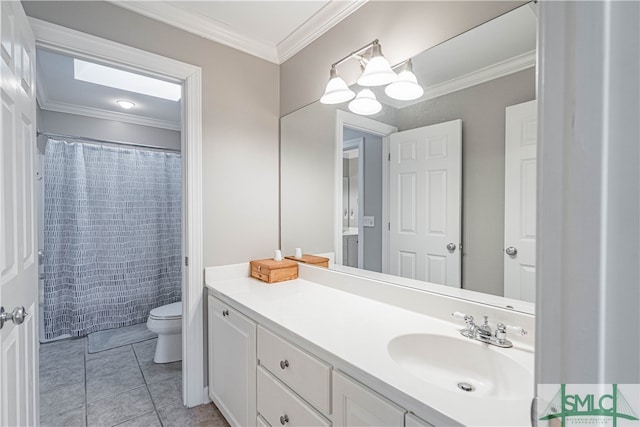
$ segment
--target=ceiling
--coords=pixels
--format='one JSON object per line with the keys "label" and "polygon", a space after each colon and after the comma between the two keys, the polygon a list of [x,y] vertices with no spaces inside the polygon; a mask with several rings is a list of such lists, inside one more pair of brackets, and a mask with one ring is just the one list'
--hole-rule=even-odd
{"label": "ceiling", "polygon": [[113,4],[242,51],[274,63],[280,64],[301,50],[367,2],[369,0],[356,0],[352,1],[338,0],[254,1],[231,1],[227,0],[215,1],[132,1],[110,0]]}
{"label": "ceiling", "polygon": [[[347,1],[343,0],[249,1],[132,1],[112,0],[113,4],[209,39],[274,63],[280,64],[308,45],[369,0]],[[42,109],[175,130],[180,130],[181,110],[180,101],[175,102],[80,81],[74,79],[72,57],[38,49],[37,54],[37,100]],[[135,103],[135,108],[125,111],[114,102],[119,99],[125,99]]]}
{"label": "ceiling", "polygon": [[[37,79],[37,100],[40,107],[45,110],[74,114],[166,129],[181,130],[181,101],[172,101],[128,91],[82,81],[74,79],[74,70],[73,57],[37,48]],[[116,104],[116,100],[129,100],[136,105],[130,110],[124,110]]]}

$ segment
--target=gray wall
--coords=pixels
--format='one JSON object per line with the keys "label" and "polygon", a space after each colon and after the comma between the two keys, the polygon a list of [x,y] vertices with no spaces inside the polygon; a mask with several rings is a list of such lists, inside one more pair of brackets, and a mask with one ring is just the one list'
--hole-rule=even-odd
{"label": "gray wall", "polygon": [[198,66],[202,69],[203,142],[204,266],[210,266],[241,262],[271,255],[278,244],[278,164],[279,66],[102,1],[72,1],[68,2],[48,1],[26,1],[22,3],[27,15]]}
{"label": "gray wall", "polygon": [[504,291],[503,269],[504,255],[502,251],[504,244],[504,175],[505,107],[535,99],[535,68],[526,70],[398,110],[396,124],[401,131],[462,118],[463,188],[462,221],[463,265],[463,288],[502,296]]}
{"label": "gray wall", "polygon": [[[282,64],[280,70],[280,115],[283,116],[319,99],[329,78],[330,65],[349,53],[369,43],[375,39],[379,39],[385,55],[391,64],[396,64],[465,31],[517,7],[525,1],[370,1],[301,51]],[[339,72],[348,84],[353,84],[361,72],[357,61],[352,60],[339,67]]]}
{"label": "gray wall", "polygon": [[45,132],[84,137],[146,144],[180,150],[180,132],[176,131],[110,120],[99,119],[85,116],[51,111],[38,108],[38,130]]}
{"label": "gray wall", "polygon": [[364,211],[361,216],[373,216],[375,220],[375,227],[363,227],[363,237],[359,242],[363,247],[363,268],[367,270],[381,272],[382,268],[382,186],[383,182],[382,175],[382,158],[383,150],[381,137],[350,129],[344,129],[343,139],[346,140],[364,137],[363,160],[363,196]]}

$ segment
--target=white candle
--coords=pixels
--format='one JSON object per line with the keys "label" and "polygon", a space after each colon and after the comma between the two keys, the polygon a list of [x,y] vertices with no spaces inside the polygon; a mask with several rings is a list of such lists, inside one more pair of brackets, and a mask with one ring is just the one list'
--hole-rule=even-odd
{"label": "white candle", "polygon": [[302,258],[302,249],[300,248],[295,248],[295,258]]}
{"label": "white candle", "polygon": [[282,261],[283,258],[282,257],[281,250],[275,250],[274,260],[277,261]]}

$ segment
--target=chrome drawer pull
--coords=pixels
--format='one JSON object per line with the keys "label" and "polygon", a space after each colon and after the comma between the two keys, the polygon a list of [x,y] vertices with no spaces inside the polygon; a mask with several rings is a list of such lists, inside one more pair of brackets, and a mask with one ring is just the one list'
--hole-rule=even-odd
{"label": "chrome drawer pull", "polygon": [[282,360],[284,361],[280,361],[280,366],[282,370],[283,368],[283,370],[287,368],[288,366],[289,368],[289,364],[288,360]]}
{"label": "chrome drawer pull", "polygon": [[229,311],[227,310],[223,310],[222,315],[223,313],[223,317],[225,316],[229,316]]}
{"label": "chrome drawer pull", "polygon": [[280,422],[283,426],[290,421],[288,415],[284,414],[286,415],[280,416]]}

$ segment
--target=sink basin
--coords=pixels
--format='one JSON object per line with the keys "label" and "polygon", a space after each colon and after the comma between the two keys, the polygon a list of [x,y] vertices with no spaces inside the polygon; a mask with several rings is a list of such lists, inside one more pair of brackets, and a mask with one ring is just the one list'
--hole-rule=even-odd
{"label": "sink basin", "polygon": [[512,349],[502,349],[463,337],[457,338],[442,335],[426,334],[410,334],[396,337],[389,342],[388,347],[389,355],[402,369],[423,381],[449,391],[469,396],[507,400],[530,399],[533,394],[533,374],[506,354]]}

